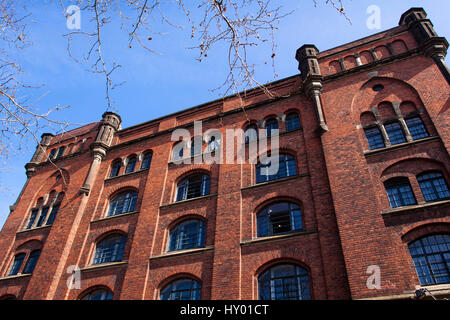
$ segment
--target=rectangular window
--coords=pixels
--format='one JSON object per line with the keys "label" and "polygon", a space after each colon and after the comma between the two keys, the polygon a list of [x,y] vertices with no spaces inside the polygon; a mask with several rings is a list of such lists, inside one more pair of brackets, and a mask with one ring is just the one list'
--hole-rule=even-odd
{"label": "rectangular window", "polygon": [[416,140],[428,137],[429,135],[425,127],[421,118],[419,117],[413,117],[415,118],[406,119],[405,121],[407,125],[413,140]]}
{"label": "rectangular window", "polygon": [[385,146],[384,140],[380,130],[376,127],[372,128],[364,129],[368,144],[371,150],[382,148],[386,147]]}
{"label": "rectangular window", "polygon": [[386,186],[386,190],[388,195],[390,204],[393,209],[398,207],[412,205],[417,204],[409,182],[405,182],[401,182],[397,184],[394,184]]}
{"label": "rectangular window", "polygon": [[25,255],[24,253],[20,253],[15,256],[14,261],[8,274],[9,275],[17,275],[21,267],[25,257]]}
{"label": "rectangular window", "polygon": [[53,222],[57,213],[59,209],[59,204],[53,206],[50,214],[48,219],[46,223],[46,225],[50,225],[54,223]]}
{"label": "rectangular window", "polygon": [[390,141],[392,145],[394,145],[406,142],[406,139],[400,123],[396,122],[392,122],[394,123],[385,124],[385,128],[388,135]]}
{"label": "rectangular window", "polygon": [[38,209],[33,209],[30,216],[28,223],[26,227],[26,229],[30,229],[33,225],[35,221],[36,217],[38,213]]}
{"label": "rectangular window", "polygon": [[62,157],[64,153],[66,147],[64,146],[63,146],[59,148],[57,153],[55,159]]}
{"label": "rectangular window", "polygon": [[46,208],[42,208],[42,210],[39,218],[37,222],[36,227],[41,227],[44,222],[46,218],[47,214],[49,210],[49,209],[47,206]]}

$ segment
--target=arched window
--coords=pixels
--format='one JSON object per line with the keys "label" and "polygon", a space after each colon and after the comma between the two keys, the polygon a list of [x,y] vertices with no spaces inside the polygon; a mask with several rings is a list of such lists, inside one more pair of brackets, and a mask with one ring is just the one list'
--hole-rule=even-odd
{"label": "arched window", "polygon": [[182,279],[176,280],[167,285],[166,287],[161,290],[160,297],[161,300],[200,300],[201,290],[201,284],[197,281],[193,279],[185,278],[187,279]]}
{"label": "arched window", "polygon": [[413,260],[421,285],[430,285],[450,283],[450,234],[438,234],[424,237],[409,244],[409,250]]}
{"label": "arched window", "polygon": [[202,174],[196,174],[188,177],[180,182],[177,187],[177,196],[176,201],[180,201],[202,196],[208,195],[210,191],[210,179],[208,175]]}
{"label": "arched window", "polygon": [[129,212],[134,212],[137,199],[138,192],[134,191],[129,191],[121,193],[114,198],[110,201],[109,208],[107,216],[112,216]]}
{"label": "arched window", "polygon": [[112,300],[113,298],[113,294],[111,291],[104,289],[98,289],[93,291],[92,291],[80,299],[83,300]]}
{"label": "arched window", "polygon": [[110,177],[115,177],[119,175],[120,169],[122,165],[122,161],[120,160],[115,160],[112,165],[110,175]]}
{"label": "arched window", "polygon": [[245,143],[248,143],[252,141],[257,141],[258,139],[258,128],[256,124],[252,124],[246,127],[244,135],[245,139]]}
{"label": "arched window", "polygon": [[200,220],[189,220],[179,224],[170,231],[169,247],[169,251],[181,250],[186,249],[204,247],[205,243],[205,223]]}
{"label": "arched window", "polygon": [[26,255],[25,253],[19,253],[15,255],[13,263],[10,270],[8,274],[9,276],[13,275],[17,275],[21,267]]}
{"label": "arched window", "polygon": [[57,149],[55,148],[51,150],[49,155],[49,159],[53,159],[55,156]]}
{"label": "arched window", "polygon": [[200,136],[196,136],[191,139],[190,153],[192,157],[193,156],[198,155],[202,153],[202,137]]}
{"label": "arched window", "polygon": [[187,149],[186,142],[184,141],[178,141],[174,146],[172,150],[172,161],[175,161],[183,159],[184,155],[184,149]]}
{"label": "arched window", "polygon": [[135,166],[137,161],[137,157],[135,156],[131,156],[133,157],[128,158],[128,161],[126,166],[125,173],[129,173],[134,172]]}
{"label": "arched window", "polygon": [[377,127],[371,127],[364,129],[364,130],[368,143],[370,150],[378,149],[380,148],[384,148],[385,144],[383,136],[379,128]]}
{"label": "arched window", "polygon": [[294,113],[289,113],[286,117],[286,131],[290,131],[298,129],[302,126],[300,126],[300,121],[299,117],[297,113],[293,112]]}
{"label": "arched window", "polygon": [[63,156],[64,154],[64,152],[66,148],[66,146],[62,146],[58,148],[58,151],[55,157],[55,159],[57,159]]}
{"label": "arched window", "polygon": [[384,126],[388,135],[391,145],[394,145],[406,142],[407,141],[405,137],[405,135],[401,126],[399,122],[393,122],[389,123],[384,125]]}
{"label": "arched window", "polygon": [[50,214],[47,220],[46,225],[52,225],[61,205],[62,200],[64,197],[64,192],[60,192],[56,197],[56,199],[55,199],[51,209]]}
{"label": "arched window", "polygon": [[270,137],[272,134],[272,130],[278,130],[278,122],[276,118],[271,118],[267,120],[266,119],[265,126],[267,137]]}
{"label": "arched window", "polygon": [[389,180],[384,183],[391,207],[394,208],[404,206],[413,205],[417,203],[410,184],[408,178],[404,177],[394,178]]}
{"label": "arched window", "polygon": [[141,166],[141,170],[150,168],[150,166],[152,158],[152,152],[146,152],[144,155]]}
{"label": "arched window", "polygon": [[450,192],[447,184],[441,172],[429,172],[418,175],[417,178],[418,182],[426,202],[430,202],[443,200],[450,199]]}
{"label": "arched window", "polygon": [[413,139],[413,140],[417,140],[425,138],[429,136],[429,135],[423,122],[419,115],[411,118],[405,119],[406,124]]}
{"label": "arched window", "polygon": [[275,235],[286,233],[293,231],[302,229],[302,217],[300,208],[297,204],[289,202],[279,202],[270,205],[261,210],[257,215],[257,236],[260,237]]}
{"label": "arched window", "polygon": [[97,244],[92,265],[104,263],[121,261],[122,259],[126,242],[126,236],[119,234],[114,234],[109,236],[102,240]]}
{"label": "arched window", "polygon": [[309,276],[307,270],[295,264],[280,264],[272,267],[263,273],[261,275],[258,279],[259,293],[259,300],[307,300],[311,299]]}
{"label": "arched window", "polygon": [[210,152],[219,150],[220,146],[220,139],[216,139],[216,138],[217,137],[213,136],[209,139],[208,144],[208,151],[210,151]]}
{"label": "arched window", "polygon": [[[258,163],[256,166],[256,183],[260,183],[269,181],[276,180],[291,176],[295,176],[297,174],[296,169],[296,164],[294,156],[287,154],[282,154],[279,156],[278,169],[273,175],[271,171],[272,162],[267,162],[266,164],[262,163]],[[276,169],[275,164],[274,165],[274,169]]]}
{"label": "arched window", "polygon": [[23,272],[25,274],[30,274],[33,272],[39,258],[41,251],[39,250],[35,250],[31,252],[25,265]]}

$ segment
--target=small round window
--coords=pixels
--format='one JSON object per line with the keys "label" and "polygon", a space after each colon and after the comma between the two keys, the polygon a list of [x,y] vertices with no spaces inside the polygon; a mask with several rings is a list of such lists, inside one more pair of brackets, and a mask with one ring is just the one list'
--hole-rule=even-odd
{"label": "small round window", "polygon": [[374,86],[373,87],[372,89],[376,92],[381,92],[384,88],[384,86],[380,84],[378,84]]}

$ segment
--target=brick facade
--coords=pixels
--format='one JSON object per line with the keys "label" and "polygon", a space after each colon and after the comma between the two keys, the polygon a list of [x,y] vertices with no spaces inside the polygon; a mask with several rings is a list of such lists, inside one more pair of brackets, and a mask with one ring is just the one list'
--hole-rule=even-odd
{"label": "brick facade", "polygon": [[[256,89],[238,97],[228,97],[128,128],[120,128],[121,117],[113,113],[105,113],[102,120],[57,136],[45,134],[32,159],[26,166],[28,179],[0,234],[0,298],[35,299],[79,299],[96,288],[108,288],[115,299],[159,299],[160,291],[173,280],[188,277],[201,283],[201,299],[258,299],[258,278],[263,272],[280,263],[296,264],[307,270],[312,299],[409,298],[420,283],[407,245],[428,234],[450,234],[450,199],[427,202],[415,177],[423,172],[440,171],[448,185],[450,181],[449,140],[449,72],[442,60],[449,43],[435,34],[423,9],[414,8],[404,14],[398,27],[321,53],[312,45],[303,46],[297,53],[301,74],[268,85],[273,98]],[[271,116],[279,122],[279,151],[295,157],[296,175],[262,183],[255,183],[255,163],[216,164],[175,164],[172,160],[172,134],[175,129],[186,128],[194,137],[194,120],[202,120],[203,132],[215,128],[226,138],[226,129],[244,129],[250,122],[262,127]],[[294,232],[264,237],[257,237],[257,213],[268,205],[281,201],[292,202],[300,207],[303,227]],[[364,129],[373,125],[382,129],[391,121],[404,122],[410,114],[420,116],[428,133],[427,137],[414,140],[406,127],[406,142],[393,145],[387,139],[385,148],[370,150]],[[169,233],[178,223],[195,218],[205,223],[205,243],[201,248],[167,252]],[[122,261],[92,265],[97,243],[111,234],[125,235],[126,241]],[[416,201],[414,205],[391,208],[384,182],[397,177],[408,177]],[[177,184],[194,173],[209,175],[210,193],[188,200],[176,201]],[[133,211],[110,217],[106,216],[112,198],[126,190],[136,191],[138,195]],[[42,250],[33,274],[8,275],[16,253],[25,253],[25,262],[33,250]],[[55,206],[62,199],[54,223],[27,228],[32,210]],[[369,290],[367,267],[379,266],[381,273],[381,288]],[[69,266],[80,267],[81,288],[68,290]],[[286,130],[286,115],[292,112],[299,114],[301,127],[291,131]],[[134,172],[124,173],[125,163],[133,154],[138,158]],[[110,177],[111,165],[119,159],[124,163],[116,177]],[[150,168],[140,169],[145,152],[152,152]],[[450,285],[430,286],[431,291],[448,293]],[[67,146],[59,157],[49,160],[51,151]]]}

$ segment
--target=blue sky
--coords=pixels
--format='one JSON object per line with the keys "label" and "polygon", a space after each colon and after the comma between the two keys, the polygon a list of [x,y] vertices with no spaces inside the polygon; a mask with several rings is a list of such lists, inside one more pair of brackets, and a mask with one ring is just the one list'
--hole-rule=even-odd
{"label": "blue sky", "polygon": [[[190,29],[181,30],[165,26],[163,35],[153,36],[152,45],[160,54],[156,55],[139,48],[128,49],[126,34],[118,28],[116,20],[104,35],[105,55],[107,61],[117,61],[123,67],[113,74],[115,81],[125,83],[113,91],[112,96],[123,121],[122,126],[127,127],[213,100],[220,98],[220,92],[211,91],[224,81],[227,71],[226,47],[219,47],[209,53],[208,58],[199,63],[196,59],[198,52],[185,49],[195,44],[189,39]],[[388,1],[344,0],[344,6],[351,20],[351,24],[333,9],[323,4],[324,0],[318,0],[318,6],[314,7],[312,0],[284,0],[276,2],[288,9],[298,8],[296,12],[284,19],[275,35],[278,48],[275,63],[278,78],[274,78],[271,63],[264,65],[262,61],[269,60],[271,53],[270,48],[257,48],[251,53],[259,65],[256,77],[261,84],[297,74],[297,62],[294,57],[296,49],[306,43],[315,44],[321,51],[397,26],[401,14],[412,7],[424,7],[433,23],[438,34],[450,40],[450,21],[447,16],[450,11],[450,0],[425,0],[420,1],[404,0]],[[17,57],[24,71],[24,79],[34,84],[46,84],[38,93],[43,95],[35,105],[36,109],[43,110],[59,105],[71,105],[68,109],[54,113],[54,119],[63,119],[73,123],[84,124],[100,120],[106,106],[103,77],[92,74],[69,58],[66,49],[68,43],[62,35],[69,32],[62,9],[49,2],[36,1],[27,7],[35,22],[29,26],[28,33],[33,45],[19,53]],[[4,223],[9,213],[9,206],[14,203],[26,179],[24,166],[32,157],[36,143],[30,140],[20,151],[13,154],[0,166],[0,228]],[[381,8],[381,30],[370,30],[365,23],[369,17],[366,11],[371,4]],[[81,30],[87,18],[81,15]]]}

